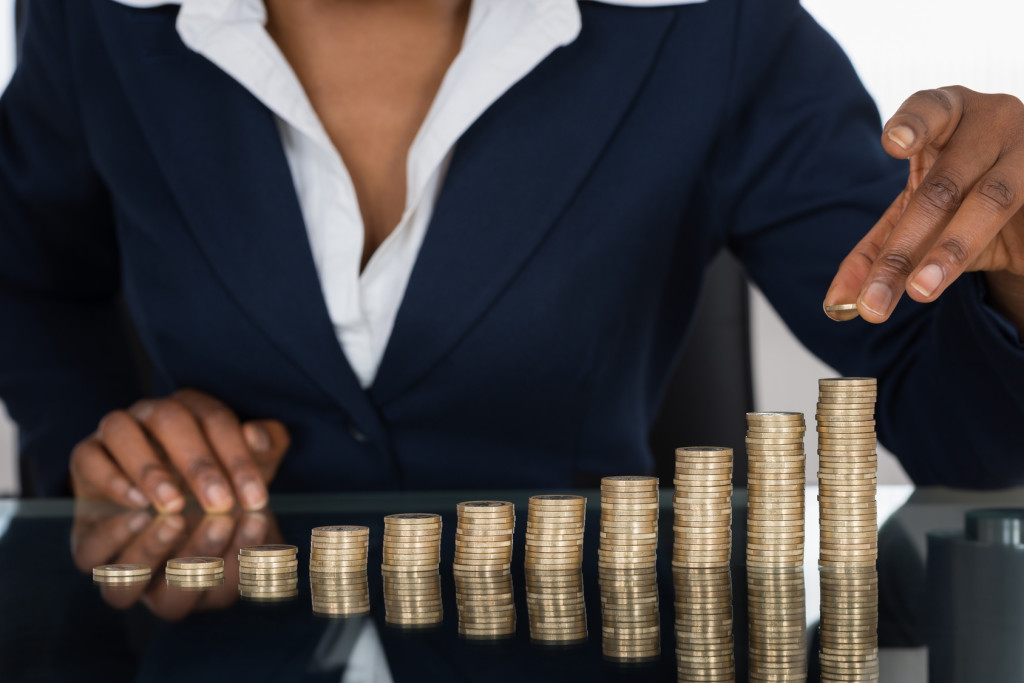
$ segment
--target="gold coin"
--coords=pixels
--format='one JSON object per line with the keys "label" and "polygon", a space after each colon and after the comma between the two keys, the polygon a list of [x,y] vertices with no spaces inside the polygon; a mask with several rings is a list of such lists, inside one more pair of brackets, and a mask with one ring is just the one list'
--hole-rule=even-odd
{"label": "gold coin", "polygon": [[279,544],[269,544],[267,545],[259,545],[244,547],[239,550],[239,556],[260,556],[264,557],[271,556],[280,556],[293,555],[297,554],[298,546]]}
{"label": "gold coin", "polygon": [[122,564],[110,564],[98,566],[93,568],[93,574],[94,578],[113,578],[143,576],[151,574],[151,569],[148,565],[138,564]]}

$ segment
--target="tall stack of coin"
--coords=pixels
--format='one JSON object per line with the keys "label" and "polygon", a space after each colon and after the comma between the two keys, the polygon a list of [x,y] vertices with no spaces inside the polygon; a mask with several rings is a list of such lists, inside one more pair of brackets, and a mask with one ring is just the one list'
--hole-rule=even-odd
{"label": "tall stack of coin", "polygon": [[735,683],[731,572],[728,567],[716,568],[673,568],[673,579],[675,590],[675,625],[677,672],[679,681],[703,683]]}
{"label": "tall stack of coin", "polygon": [[601,508],[599,556],[599,567],[615,569],[641,569],[654,567],[657,555],[659,503],[657,477],[643,476],[608,476],[601,479]]}
{"label": "tall stack of coin", "polygon": [[313,612],[325,616],[347,616],[367,613],[369,609],[367,566],[369,530],[366,526],[337,525],[316,527],[311,531],[311,549],[309,570]]}
{"label": "tall stack of coin", "polygon": [[732,491],[733,449],[725,447],[688,447],[677,449],[674,483],[674,524],[673,567],[729,567],[731,553]]}
{"label": "tall stack of coin", "polygon": [[624,662],[638,662],[656,659],[660,653],[660,619],[656,568],[652,566],[641,568],[599,568],[602,616],[602,650],[607,658]]}
{"label": "tall stack of coin", "polygon": [[413,568],[387,569],[382,570],[385,608],[386,623],[405,628],[429,628],[441,623],[443,616],[440,575],[436,567],[417,569]]}
{"label": "tall stack of coin", "polygon": [[485,572],[471,573],[455,573],[456,602],[459,616],[459,634],[472,639],[498,639],[511,637],[515,634],[516,622],[512,577],[509,569],[496,573]]}
{"label": "tall stack of coin", "polygon": [[203,590],[224,584],[224,560],[219,557],[180,557],[167,560],[165,570],[167,586],[188,590]]}
{"label": "tall stack of coin", "polygon": [[270,544],[245,547],[240,549],[238,558],[239,564],[239,593],[243,598],[261,601],[287,600],[292,598],[298,594],[297,562],[297,547],[293,545],[279,544]]}
{"label": "tall stack of coin", "polygon": [[382,569],[387,570],[437,570],[440,562],[440,543],[442,528],[442,521],[440,515],[427,513],[404,513],[385,516]]}
{"label": "tall stack of coin", "polygon": [[804,683],[807,676],[806,625],[804,571],[802,567],[780,567],[776,568],[747,568],[747,581],[749,632],[749,681]]}
{"label": "tall stack of coin", "polygon": [[536,569],[527,565],[525,573],[527,603],[530,625],[530,636],[532,640],[548,645],[573,645],[586,641],[588,635],[582,573],[579,567],[564,569]]}
{"label": "tall stack of coin", "polygon": [[456,533],[453,569],[454,573],[477,573],[481,571],[499,571],[508,570],[511,563],[515,517],[513,504],[505,501],[467,501],[457,505],[458,527]]}
{"label": "tall stack of coin", "polygon": [[805,423],[803,414],[796,412],[747,412],[748,495],[746,567],[803,567],[804,550],[805,460],[804,442]]}
{"label": "tall stack of coin", "polygon": [[151,569],[149,565],[120,563],[121,564],[110,564],[93,567],[93,578],[95,583],[109,586],[130,585],[149,581],[151,577]]}
{"label": "tall stack of coin", "polygon": [[529,569],[550,569],[577,570],[581,565],[582,559],[586,504],[586,497],[574,495],[534,495],[529,500],[525,553],[525,566]]}
{"label": "tall stack of coin", "polygon": [[863,680],[878,679],[877,629],[878,605],[876,561],[877,557],[877,463],[874,412],[878,384],[874,378],[832,378],[819,380],[819,401],[817,407],[819,446],[820,577],[822,606],[820,632],[822,681],[840,681],[856,674]]}

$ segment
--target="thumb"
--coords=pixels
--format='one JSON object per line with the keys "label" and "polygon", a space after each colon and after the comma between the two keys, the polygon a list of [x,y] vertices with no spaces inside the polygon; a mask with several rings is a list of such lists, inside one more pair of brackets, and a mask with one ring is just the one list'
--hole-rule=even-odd
{"label": "thumb", "polygon": [[279,420],[253,420],[244,423],[242,429],[245,440],[250,449],[255,460],[260,468],[266,482],[271,481],[279,465],[290,445],[291,440],[288,430]]}

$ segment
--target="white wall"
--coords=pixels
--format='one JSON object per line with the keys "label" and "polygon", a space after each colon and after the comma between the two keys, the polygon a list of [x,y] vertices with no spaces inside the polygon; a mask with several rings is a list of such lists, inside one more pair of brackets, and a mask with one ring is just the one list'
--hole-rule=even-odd
{"label": "white wall", "polygon": [[[1003,91],[1024,97],[1024,53],[1020,49],[1019,33],[1024,23],[1024,3],[1014,0],[803,0],[803,4],[836,38],[846,50],[879,105],[884,117],[892,114],[906,96],[919,89],[957,83],[983,91]],[[761,296],[755,293],[753,312],[754,360],[756,376],[756,401],[759,409],[797,409],[810,416],[814,413],[817,378],[835,373],[812,357],[794,339]],[[6,83],[13,65],[13,0],[0,0],[0,84]],[[13,455],[14,431],[0,410],[0,494],[13,491],[16,479]],[[907,480],[895,460],[883,455],[880,459],[880,482],[897,483]],[[815,433],[809,430],[808,469],[812,476],[817,467]]]}
{"label": "white wall", "polygon": [[[13,426],[8,419],[0,402],[0,496],[17,492],[17,473],[14,455],[14,445],[15,439]],[[14,0],[0,0],[0,89],[6,86],[14,66],[13,11]],[[0,320],[2,320],[2,312],[0,312]]]}
{"label": "white wall", "polygon": [[[1011,0],[802,0],[802,4],[842,45],[886,118],[892,115],[907,96],[920,89],[958,84],[983,92],[1008,92],[1024,99],[1024,53],[1020,47],[1020,30],[1024,23],[1024,2]],[[759,409],[802,410],[811,422],[816,398],[816,378],[835,375],[833,371],[803,349],[760,294],[755,292],[752,327],[755,374],[755,400]],[[879,483],[902,483],[908,479],[891,454],[879,453]],[[807,445],[809,479],[813,479],[817,465],[815,432],[809,429]]]}

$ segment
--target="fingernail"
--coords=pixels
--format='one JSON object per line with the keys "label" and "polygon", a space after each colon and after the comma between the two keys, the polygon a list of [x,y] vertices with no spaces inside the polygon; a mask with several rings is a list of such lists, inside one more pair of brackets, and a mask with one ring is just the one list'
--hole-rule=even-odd
{"label": "fingernail", "polygon": [[911,282],[911,286],[921,294],[926,297],[931,297],[934,292],[941,284],[944,278],[944,273],[940,266],[933,264],[929,264],[923,268]]}
{"label": "fingernail", "polygon": [[256,543],[260,541],[264,538],[267,524],[262,514],[249,514],[243,520],[240,535],[240,539],[244,545]]}
{"label": "fingernail", "polygon": [[888,131],[887,135],[889,139],[899,145],[902,149],[907,150],[913,145],[916,137],[913,130],[907,126],[903,125],[897,125]]}
{"label": "fingernail", "polygon": [[893,296],[891,288],[886,284],[882,282],[874,282],[868,288],[861,302],[868,310],[877,315],[882,316],[887,314],[892,301]]}
{"label": "fingernail", "polygon": [[181,509],[184,505],[184,500],[175,487],[168,482],[161,482],[155,490],[155,494],[162,507],[168,511],[176,511]]}
{"label": "fingernail", "polygon": [[176,516],[163,517],[156,533],[157,540],[163,544],[167,544],[177,538],[184,526],[183,521],[180,517]]}
{"label": "fingernail", "polygon": [[205,489],[205,495],[208,503],[217,508],[226,508],[231,506],[233,501],[230,494],[225,486],[217,481],[208,485]]}
{"label": "fingernail", "polygon": [[232,531],[233,527],[232,521],[228,517],[219,516],[211,519],[206,531],[206,537],[212,543],[219,544],[225,542]]}
{"label": "fingernail", "polygon": [[148,523],[150,518],[147,514],[141,513],[137,513],[129,520],[129,531],[134,534],[140,532]]}
{"label": "fingernail", "polygon": [[242,496],[248,509],[259,509],[265,506],[267,502],[267,496],[265,488],[262,484],[256,481],[251,481],[243,485],[242,490]]}
{"label": "fingernail", "polygon": [[246,440],[251,449],[258,452],[265,452],[269,450],[271,446],[269,434],[263,426],[257,423],[247,423],[243,429]]}
{"label": "fingernail", "polygon": [[129,501],[134,505],[138,507],[148,507],[149,501],[143,493],[138,489],[134,487],[130,487],[126,495]]}

